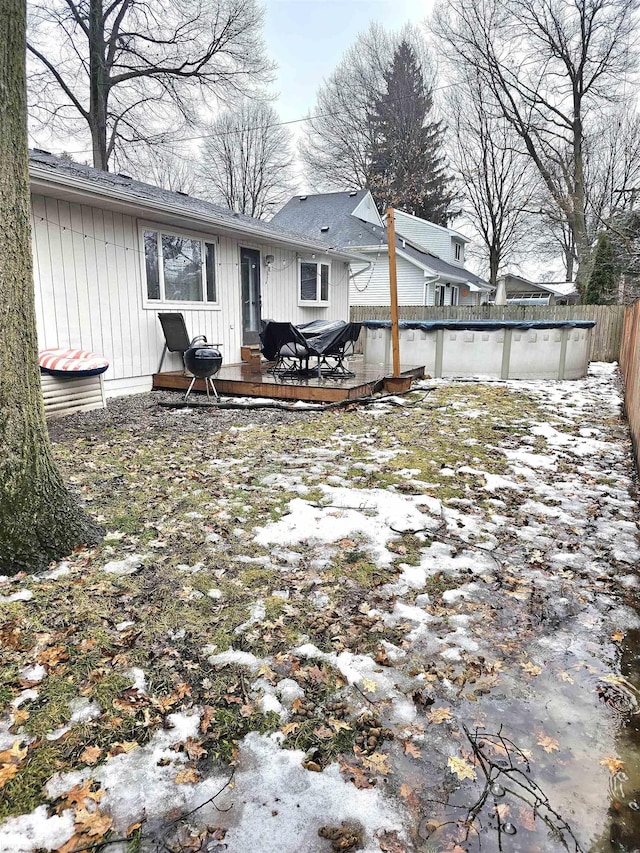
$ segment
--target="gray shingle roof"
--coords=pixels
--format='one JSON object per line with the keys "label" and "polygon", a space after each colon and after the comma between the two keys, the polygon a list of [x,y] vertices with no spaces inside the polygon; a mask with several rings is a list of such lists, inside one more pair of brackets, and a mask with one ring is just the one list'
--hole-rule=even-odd
{"label": "gray shingle roof", "polygon": [[332,249],[337,248],[337,242],[330,240],[323,240],[302,234],[297,230],[290,230],[283,224],[259,220],[233,211],[214,203],[138,181],[124,175],[98,170],[92,167],[57,157],[47,152],[37,149],[30,151],[30,165],[32,174],[37,173],[38,177],[44,176],[58,182],[88,181],[96,192],[107,194],[112,193],[120,198],[124,197],[132,201],[149,205],[168,205],[185,213],[208,218],[212,224],[226,225],[237,231],[244,224],[252,235],[263,236],[267,240],[276,240],[280,237],[290,242],[295,241],[302,247],[322,248],[323,244]]}
{"label": "gray shingle roof", "polygon": [[[335,246],[352,249],[387,244],[386,229],[354,217],[352,213],[368,192],[363,189],[356,192],[338,192],[304,196],[294,196],[272,219],[275,224],[300,233],[312,239],[321,239]],[[438,273],[463,281],[468,281],[484,289],[490,289],[488,283],[478,276],[462,267],[450,263],[428,252],[421,251],[397,235],[396,247],[410,257]]]}
{"label": "gray shingle roof", "polygon": [[452,264],[430,253],[418,249],[414,246],[404,241],[402,237],[396,236],[396,248],[438,273],[459,280],[468,281],[484,289],[491,290],[489,283],[470,271],[463,267]]}
{"label": "gray shingle roof", "polygon": [[368,190],[363,189],[358,191],[329,193],[305,196],[301,195],[295,196],[273,217],[272,222],[276,225],[298,233],[314,240],[319,239],[330,245],[342,248],[352,248],[377,245],[386,241],[385,229],[350,215],[367,194]]}

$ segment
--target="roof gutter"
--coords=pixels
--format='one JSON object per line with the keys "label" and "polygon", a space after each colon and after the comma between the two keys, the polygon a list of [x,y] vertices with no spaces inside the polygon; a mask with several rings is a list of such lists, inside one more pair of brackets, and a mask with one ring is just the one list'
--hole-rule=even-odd
{"label": "roof gutter", "polygon": [[30,163],[29,168],[32,187],[39,188],[62,187],[78,193],[102,199],[113,199],[137,209],[138,213],[141,206],[155,209],[160,212],[182,218],[187,217],[205,225],[227,230],[231,233],[258,238],[262,242],[274,243],[297,249],[309,250],[321,254],[325,254],[345,260],[357,259],[357,255],[329,247],[325,244],[310,242],[283,235],[273,234],[249,225],[244,221],[237,224],[195,211],[187,210],[183,207],[154,199],[134,198],[131,194],[112,186],[107,189],[97,188],[91,180],[75,177],[65,176],[63,181],[59,175],[52,175],[49,168]]}

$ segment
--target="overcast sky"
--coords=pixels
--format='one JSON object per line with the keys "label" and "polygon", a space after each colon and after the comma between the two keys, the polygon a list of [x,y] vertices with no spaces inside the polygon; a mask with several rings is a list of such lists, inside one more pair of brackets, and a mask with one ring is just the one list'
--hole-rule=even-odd
{"label": "overcast sky", "polygon": [[314,106],[316,92],[323,79],[329,75],[360,32],[368,28],[370,21],[377,21],[390,30],[400,29],[407,22],[422,23],[433,6],[433,0],[262,0],[265,8],[265,38],[270,56],[279,64],[274,89],[280,96],[274,105],[284,121],[298,119]]}

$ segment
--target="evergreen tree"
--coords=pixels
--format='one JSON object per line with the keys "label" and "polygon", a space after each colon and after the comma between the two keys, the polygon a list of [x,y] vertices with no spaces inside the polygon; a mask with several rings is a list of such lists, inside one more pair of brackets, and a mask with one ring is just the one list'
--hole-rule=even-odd
{"label": "evergreen tree", "polygon": [[616,300],[616,278],[613,249],[610,241],[606,233],[601,232],[598,238],[594,258],[593,267],[587,283],[585,298],[585,304],[613,304]]}
{"label": "evergreen tree", "polygon": [[447,173],[442,147],[445,130],[442,122],[429,120],[433,107],[432,93],[426,88],[421,66],[411,45],[403,39],[395,50],[391,64],[384,74],[383,92],[374,103],[369,118],[373,131],[373,139],[368,184],[381,211],[393,206],[441,225],[446,225],[451,205],[455,195],[451,188],[452,179]]}

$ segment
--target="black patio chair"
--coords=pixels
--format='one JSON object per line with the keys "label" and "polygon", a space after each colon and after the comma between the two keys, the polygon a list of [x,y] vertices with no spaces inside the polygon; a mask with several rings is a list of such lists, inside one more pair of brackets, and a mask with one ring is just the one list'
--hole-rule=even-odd
{"label": "black patio chair", "polygon": [[172,352],[180,352],[183,358],[185,352],[189,349],[191,342],[188,334],[184,317],[182,313],[166,312],[158,313],[158,317],[161,324],[165,339],[165,343],[163,349],[157,372],[160,374],[167,351]]}

